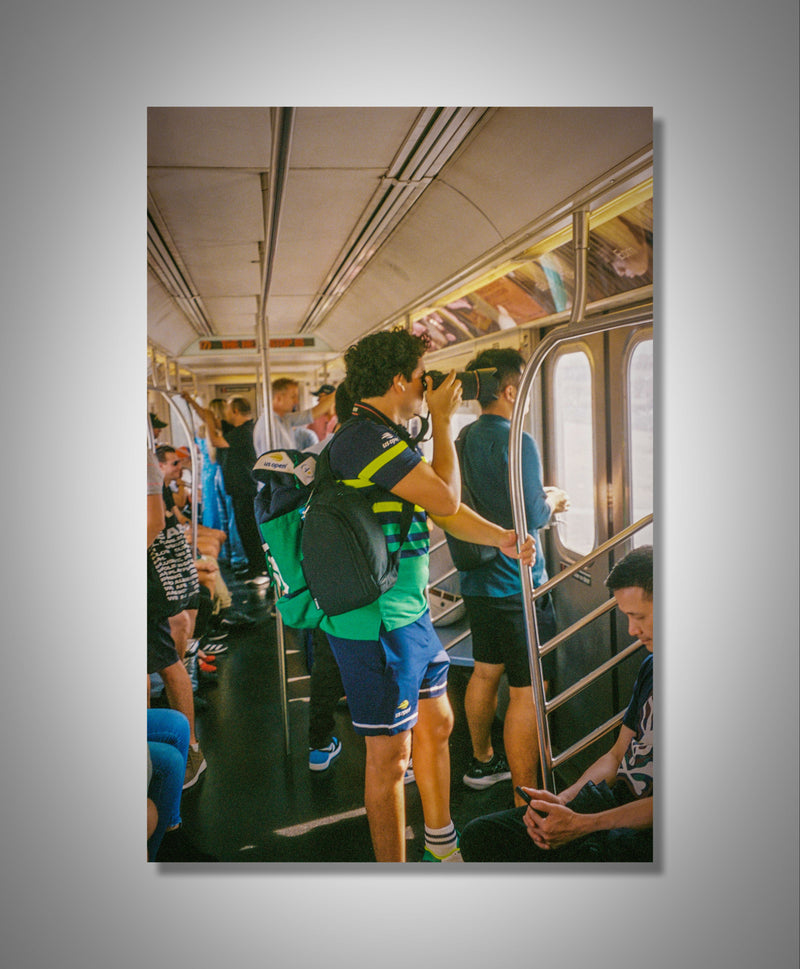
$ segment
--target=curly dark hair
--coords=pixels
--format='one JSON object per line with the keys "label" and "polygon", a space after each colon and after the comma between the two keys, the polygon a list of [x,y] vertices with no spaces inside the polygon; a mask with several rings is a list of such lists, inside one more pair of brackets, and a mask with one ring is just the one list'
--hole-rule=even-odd
{"label": "curly dark hair", "polygon": [[427,337],[413,335],[401,325],[391,330],[370,334],[348,349],[344,356],[347,388],[354,401],[381,396],[390,389],[394,377],[401,373],[409,381],[420,359],[430,347]]}

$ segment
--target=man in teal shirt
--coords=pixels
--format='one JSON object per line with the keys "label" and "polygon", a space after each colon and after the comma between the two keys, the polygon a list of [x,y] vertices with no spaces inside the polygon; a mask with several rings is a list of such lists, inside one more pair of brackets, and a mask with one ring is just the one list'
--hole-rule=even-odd
{"label": "man in teal shirt", "polygon": [[[474,668],[464,700],[473,748],[473,760],[463,779],[466,785],[478,790],[511,778],[514,786],[536,787],[538,767],[537,727],[532,695],[519,564],[499,554],[493,560],[473,570],[459,572],[460,587],[471,626]],[[509,486],[509,442],[511,418],[525,361],[519,351],[510,348],[485,350],[468,364],[466,370],[495,368],[498,388],[490,399],[481,399],[482,415],[463,433],[463,472],[481,515],[507,529],[514,525]],[[523,433],[521,452],[523,488],[527,527],[535,537],[553,514],[567,509],[569,500],[563,490],[543,487],[541,459],[536,443],[528,433]],[[491,728],[497,706],[498,688],[504,672],[509,683],[509,703],[504,722],[505,757],[492,748]],[[549,595],[536,603],[539,636],[542,643],[556,634],[555,619]],[[535,589],[548,580],[543,554],[537,554],[532,569],[532,583]],[[551,657],[544,657],[545,681],[552,677]],[[515,792],[516,803],[523,803]]]}

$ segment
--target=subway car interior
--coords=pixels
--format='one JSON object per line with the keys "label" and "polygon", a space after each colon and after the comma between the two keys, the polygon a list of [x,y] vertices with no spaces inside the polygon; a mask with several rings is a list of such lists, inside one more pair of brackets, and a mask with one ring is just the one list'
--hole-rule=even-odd
{"label": "subway car interior", "polygon": [[[621,720],[644,650],[616,609],[603,582],[613,564],[638,544],[653,544],[654,165],[652,108],[414,107],[157,107],[148,110],[147,156],[147,447],[165,443],[188,449],[193,523],[202,518],[202,423],[182,395],[201,402],[244,396],[257,416],[268,412],[271,381],[287,376],[299,384],[301,408],[315,404],[315,390],[343,382],[345,350],[367,334],[399,326],[429,338],[426,368],[461,371],[484,348],[519,349],[527,361],[512,423],[510,486],[517,526],[525,528],[517,470],[519,433],[531,433],[541,452],[545,484],[567,491],[571,504],[535,536],[550,579],[536,594],[552,594],[559,632],[541,644],[534,623],[527,622],[532,668],[540,672],[541,656],[555,654],[555,681],[536,692],[543,784],[555,792],[572,783],[603,750]],[[219,566],[232,600],[224,651],[195,682],[195,724],[208,767],[182,798],[183,831],[205,860],[220,862],[370,862],[373,857],[364,803],[364,740],[353,730],[344,696],[334,713],[343,751],[326,771],[309,771],[307,734],[311,659],[302,636],[282,624],[272,583],[244,580],[226,554]],[[434,626],[452,662],[447,689],[456,718],[450,742],[452,815],[458,828],[474,817],[514,804],[510,781],[475,791],[461,782],[472,755],[463,698],[473,665],[471,636],[452,559],[441,530],[432,525],[429,600]],[[422,809],[414,781],[405,785],[408,860],[422,856]],[[492,736],[501,749],[507,688],[502,685]],[[458,429],[478,418],[478,403],[465,400],[455,418]],[[167,702],[151,679],[151,704]]]}

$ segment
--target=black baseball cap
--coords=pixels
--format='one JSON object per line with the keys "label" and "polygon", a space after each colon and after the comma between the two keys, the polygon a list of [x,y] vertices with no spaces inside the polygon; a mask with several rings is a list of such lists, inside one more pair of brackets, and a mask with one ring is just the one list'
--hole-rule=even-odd
{"label": "black baseball cap", "polygon": [[335,386],[330,384],[323,384],[320,388],[316,390],[311,392],[313,396],[321,396],[330,394],[335,392]]}
{"label": "black baseball cap", "polygon": [[167,427],[167,423],[162,421],[153,411],[149,414],[152,427],[155,429],[161,429]]}

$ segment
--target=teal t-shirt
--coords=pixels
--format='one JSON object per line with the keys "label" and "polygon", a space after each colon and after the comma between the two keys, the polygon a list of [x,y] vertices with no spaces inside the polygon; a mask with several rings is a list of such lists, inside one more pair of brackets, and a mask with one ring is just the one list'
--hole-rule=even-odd
{"label": "teal t-shirt", "polygon": [[[484,414],[468,428],[463,449],[464,470],[472,492],[478,504],[478,511],[490,520],[508,529],[514,526],[509,483],[509,451],[510,421],[500,415]],[[536,557],[532,570],[532,583],[536,589],[548,579],[538,530],[548,523],[551,512],[542,483],[542,463],[536,443],[525,431],[522,436],[522,467],[524,498],[528,531],[536,540]],[[476,569],[458,573],[462,595],[497,597],[505,597],[521,593],[520,565],[517,561],[501,554],[488,564]]]}

